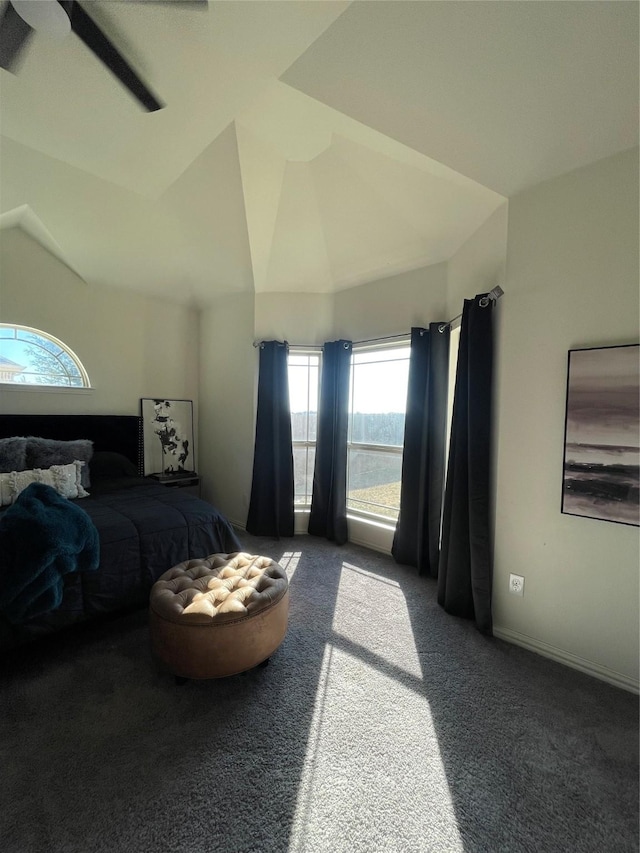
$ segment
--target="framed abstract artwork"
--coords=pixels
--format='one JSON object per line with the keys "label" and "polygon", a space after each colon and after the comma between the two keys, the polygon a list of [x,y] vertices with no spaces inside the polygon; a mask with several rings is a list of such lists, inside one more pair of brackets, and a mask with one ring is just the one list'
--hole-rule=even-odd
{"label": "framed abstract artwork", "polygon": [[143,422],[144,472],[145,476],[158,475],[169,479],[180,474],[194,472],[193,405],[192,400],[175,400],[155,398],[141,398],[141,413]]}
{"label": "framed abstract artwork", "polygon": [[562,507],[563,513],[631,525],[639,526],[640,446],[640,347],[635,344],[570,350],[568,356]]}

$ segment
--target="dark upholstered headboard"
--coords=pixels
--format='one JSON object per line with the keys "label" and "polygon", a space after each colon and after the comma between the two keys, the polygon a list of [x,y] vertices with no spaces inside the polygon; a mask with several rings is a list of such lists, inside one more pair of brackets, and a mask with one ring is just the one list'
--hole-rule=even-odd
{"label": "dark upholstered headboard", "polygon": [[94,451],[116,451],[122,454],[135,464],[139,473],[143,475],[144,463],[142,428],[142,418],[138,416],[100,415],[45,415],[11,414],[0,416],[0,438],[15,436],[33,436],[61,440],[89,439],[94,442]]}

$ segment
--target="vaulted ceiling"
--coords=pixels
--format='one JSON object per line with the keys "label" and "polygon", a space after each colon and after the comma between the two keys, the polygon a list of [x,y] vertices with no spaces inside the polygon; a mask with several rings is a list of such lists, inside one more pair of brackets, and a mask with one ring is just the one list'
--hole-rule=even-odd
{"label": "vaulted ceiling", "polygon": [[167,107],[147,114],[74,34],[58,42],[36,32],[15,75],[1,69],[0,227],[25,227],[90,284],[128,287],[201,306],[222,294],[244,292],[328,292],[448,259],[506,198],[538,182],[638,144],[638,2],[464,2],[243,0],[203,4],[92,0],[84,5]]}

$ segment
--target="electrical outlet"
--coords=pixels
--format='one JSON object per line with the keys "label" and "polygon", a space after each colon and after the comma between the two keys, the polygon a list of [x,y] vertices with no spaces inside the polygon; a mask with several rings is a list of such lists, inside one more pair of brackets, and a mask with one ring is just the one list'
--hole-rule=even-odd
{"label": "electrical outlet", "polygon": [[516,575],[514,574],[510,574],[509,579],[509,592],[514,595],[523,596],[524,594],[524,586],[525,580],[523,576]]}

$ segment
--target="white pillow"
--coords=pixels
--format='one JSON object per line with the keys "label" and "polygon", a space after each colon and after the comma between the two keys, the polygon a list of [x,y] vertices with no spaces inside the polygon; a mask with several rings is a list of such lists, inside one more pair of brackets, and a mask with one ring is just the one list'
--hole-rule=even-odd
{"label": "white pillow", "polygon": [[49,468],[49,471],[53,472],[53,487],[63,496],[71,499],[87,497],[89,493],[85,489],[81,483],[82,469],[86,464],[84,461],[75,460],[74,462],[63,465],[54,465]]}
{"label": "white pillow", "polygon": [[10,479],[11,474],[9,472],[5,473],[0,473],[0,506],[6,506],[12,504],[12,493]]}
{"label": "white pillow", "polygon": [[81,473],[84,462],[77,460],[66,465],[54,465],[47,469],[33,469],[25,471],[16,471],[0,474],[0,505],[4,506],[12,504],[20,493],[30,484],[36,482],[43,483],[50,486],[63,496],[70,499],[87,497],[89,493],[84,489],[81,483]]}

